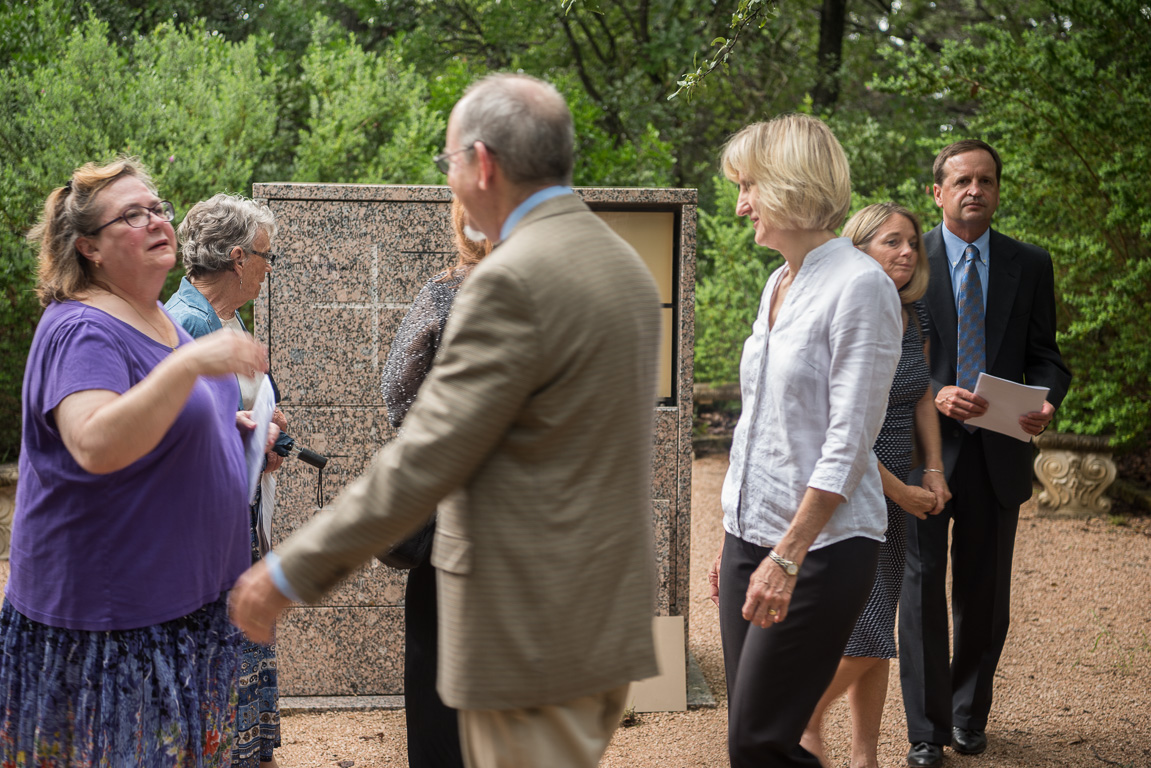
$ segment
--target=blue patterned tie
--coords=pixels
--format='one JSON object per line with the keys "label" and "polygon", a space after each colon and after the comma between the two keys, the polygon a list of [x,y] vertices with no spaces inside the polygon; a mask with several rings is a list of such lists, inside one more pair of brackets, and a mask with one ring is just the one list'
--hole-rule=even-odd
{"label": "blue patterned tie", "polygon": [[985,369],[985,317],[981,279],[976,266],[979,258],[979,252],[975,245],[968,245],[964,252],[964,263],[958,299],[957,373],[956,385],[973,392],[979,375]]}

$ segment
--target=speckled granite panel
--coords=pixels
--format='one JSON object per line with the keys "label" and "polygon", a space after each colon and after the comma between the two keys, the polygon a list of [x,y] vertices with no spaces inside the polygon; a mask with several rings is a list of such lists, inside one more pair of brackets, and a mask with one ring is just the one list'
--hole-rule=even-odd
{"label": "speckled granite panel", "polygon": [[[286,396],[282,408],[288,421],[288,431],[299,444],[329,458],[323,472],[323,502],[330,503],[345,485],[365,471],[377,451],[394,436],[394,431],[388,423],[384,407],[311,406],[289,403]],[[276,540],[297,528],[315,513],[318,471],[294,457],[285,461],[278,473],[276,524]]]}
{"label": "speckled granite panel", "polygon": [[278,264],[267,290],[271,362],[278,379],[294,382],[284,396],[294,403],[314,404],[379,405],[379,374],[395,331],[421,286],[432,276],[456,260],[451,245],[449,206],[445,202],[390,204],[327,202],[274,201],[270,203],[279,220],[290,223],[275,245],[288,256]]}
{"label": "speckled granite panel", "polygon": [[[253,197],[269,202],[273,199],[324,202],[383,202],[428,201],[451,202],[451,193],[446,186],[290,183],[258,183],[253,186]],[[662,188],[623,188],[579,187],[574,190],[588,202],[613,202],[627,205],[646,204],[678,204],[695,208],[698,197],[696,189]]]}
{"label": "speckled granite panel", "polygon": [[[405,710],[405,698],[401,695],[366,695],[364,696],[280,696],[279,701],[279,710],[282,715],[333,711]],[[689,664],[689,671],[699,671],[697,676],[689,679],[689,707],[694,706],[692,695],[694,690],[700,691],[697,697],[706,703],[710,698],[710,704],[705,703],[701,706],[716,707],[697,664],[693,668]]]}
{"label": "speckled granite panel", "polygon": [[[285,404],[283,408],[289,425],[288,431],[299,444],[329,458],[323,472],[323,502],[330,503],[344,486],[367,469],[376,451],[395,435],[387,421],[383,407],[363,408],[339,407],[311,407]],[[317,496],[318,471],[296,458],[286,460],[278,474],[277,499],[273,530],[273,542],[278,543],[308,521],[317,511]],[[403,603],[404,574],[373,561],[357,571],[323,599],[322,605],[398,605]]]}
{"label": "speckled granite panel", "polygon": [[678,476],[678,446],[679,428],[678,423],[679,409],[661,407],[656,409],[654,424],[652,466],[652,498],[673,500],[677,498]]}
{"label": "speckled granite panel", "polygon": [[640,207],[655,204],[669,204],[695,207],[697,200],[697,189],[663,188],[620,188],[580,187],[574,190],[588,203],[617,203],[625,207]]}
{"label": "speckled granite panel", "polygon": [[288,612],[277,628],[277,657],[280,692],[286,696],[348,696],[403,692],[403,608],[354,606],[337,608],[297,608]]}
{"label": "speckled granite panel", "polygon": [[697,210],[694,190],[686,190],[692,193],[691,197],[681,209],[679,278],[680,293],[677,304],[679,335],[679,364],[677,464],[678,487],[674,497],[676,501],[676,547],[671,556],[676,569],[674,576],[676,599],[671,613],[684,616],[686,625],[690,626],[690,555],[692,443],[693,413],[694,317],[696,250],[696,222]]}
{"label": "speckled granite panel", "polygon": [[[448,213],[451,193],[444,187],[363,185],[256,184],[253,195],[268,202],[281,225],[275,248],[284,254],[256,305],[254,333],[267,342],[290,432],[300,445],[328,456],[322,503],[330,503],[344,486],[367,468],[375,452],[393,436],[379,390],[380,371],[393,336],[412,299],[426,280],[453,261]],[[688,616],[692,383],[696,194],[694,190],[581,188],[576,191],[597,210],[672,212],[680,230],[674,239],[679,255],[667,317],[673,329],[674,391],[656,412],[653,439],[652,513],[658,584],[656,614]],[[361,568],[316,607],[296,608],[280,629],[281,691],[284,696],[368,696],[396,694],[402,691],[402,609],[404,574],[374,563]],[[280,541],[316,513],[316,470],[291,458],[280,472],[273,540]]]}
{"label": "speckled granite panel", "polygon": [[[681,499],[679,493],[681,469],[679,459],[680,408],[662,407],[656,409],[653,443],[652,493],[653,499],[666,499],[668,506],[663,510],[654,530],[657,543],[657,554],[660,565],[660,597],[667,599],[666,612],[659,615],[685,615],[687,599],[680,599],[680,595],[686,595],[687,583],[681,585],[678,575],[682,570],[687,570],[687,561],[679,562],[680,541],[685,531],[690,531],[690,525],[684,530],[680,522]],[[667,545],[665,550],[659,550],[660,537],[666,539]]]}
{"label": "speckled granite panel", "polygon": [[672,594],[674,589],[674,566],[670,556],[675,546],[674,516],[671,502],[666,499],[652,499],[652,521],[657,583],[656,606],[656,614],[662,616],[671,615]]}
{"label": "speckled granite panel", "polygon": [[408,186],[391,185],[290,183],[258,183],[253,185],[253,197],[269,202],[273,199],[284,201],[288,200],[315,201],[326,204],[334,202],[404,202],[408,201],[451,202],[451,191],[445,186],[412,185]]}

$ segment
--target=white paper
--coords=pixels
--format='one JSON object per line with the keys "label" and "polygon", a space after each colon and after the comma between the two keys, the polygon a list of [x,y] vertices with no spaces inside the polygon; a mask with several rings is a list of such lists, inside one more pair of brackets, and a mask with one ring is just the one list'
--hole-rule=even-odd
{"label": "white paper", "polygon": [[1032,436],[1023,430],[1019,423],[1019,418],[1027,413],[1041,411],[1050,388],[1031,386],[980,373],[974,393],[988,401],[988,409],[984,415],[967,419],[965,424],[1001,433],[1026,442],[1031,440]]}
{"label": "white paper", "polygon": [[276,473],[262,473],[259,483],[261,491],[261,498],[258,519],[259,533],[258,538],[261,549],[261,554],[265,554],[271,547],[271,527],[275,503]]}
{"label": "white paper", "polygon": [[245,438],[245,454],[248,472],[249,505],[254,502],[256,490],[264,465],[269,425],[275,411],[275,398],[271,382],[268,376],[264,374],[251,409],[251,417],[257,426]]}

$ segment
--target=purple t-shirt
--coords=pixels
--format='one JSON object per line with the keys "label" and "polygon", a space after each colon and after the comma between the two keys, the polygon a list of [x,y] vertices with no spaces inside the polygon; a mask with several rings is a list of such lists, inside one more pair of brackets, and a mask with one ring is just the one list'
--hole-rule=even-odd
{"label": "purple t-shirt", "polygon": [[[46,625],[92,631],[139,628],[184,616],[217,599],[251,563],[244,455],[235,420],[238,386],[234,376],[198,379],[179,416],[155,449],[125,468],[98,476],[80,468],[62,443],[52,411],[68,394],[96,389],[123,393],[143,379],[171,350],[101,310],[71,301],[49,305],[38,325],[27,362],[23,387],[23,432],[6,597],[22,615]],[[195,343],[176,323],[180,344]]]}

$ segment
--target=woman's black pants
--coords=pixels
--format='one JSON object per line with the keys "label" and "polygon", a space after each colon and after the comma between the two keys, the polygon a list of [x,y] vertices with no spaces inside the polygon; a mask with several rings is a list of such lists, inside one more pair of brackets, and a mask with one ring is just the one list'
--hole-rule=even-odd
{"label": "woman's black pants", "polygon": [[410,768],[463,768],[457,713],[442,702],[436,689],[438,627],[435,568],[428,562],[409,570],[405,598],[405,666],[404,673],[408,762]]}
{"label": "woman's black pants", "polygon": [[726,533],[720,576],[720,625],[726,672],[729,709],[729,754],[732,768],[819,768],[819,761],[798,744],[817,703],[834,677],[852,629],[870,594],[877,566],[879,542],[857,536],[810,552],[803,561],[785,621],[765,629],[752,625],[741,616],[751,575],[770,551]]}

